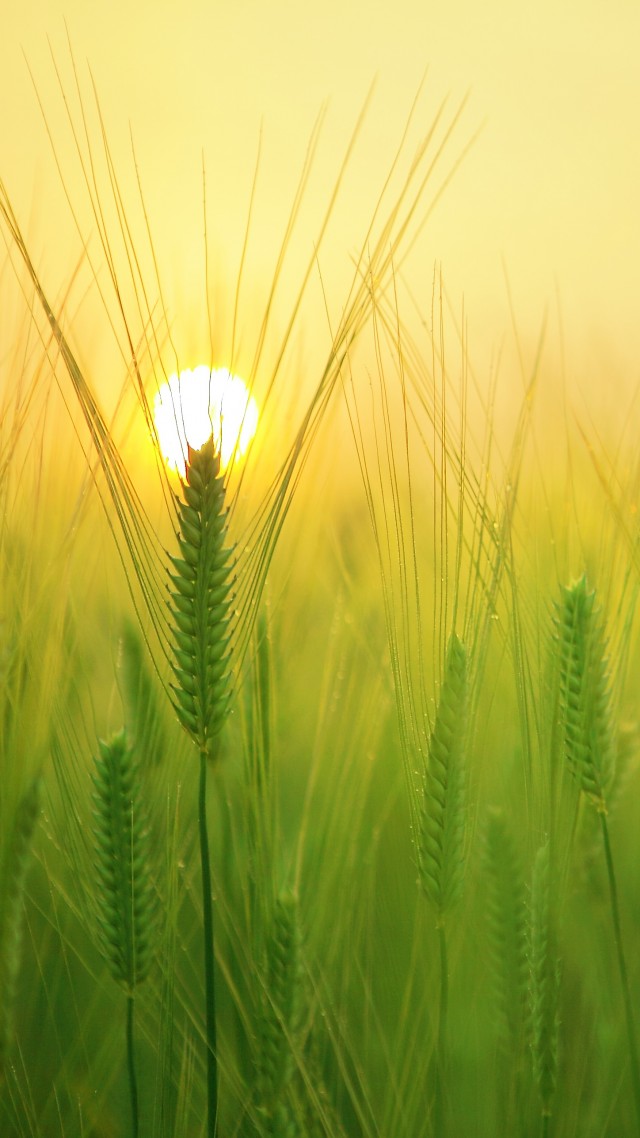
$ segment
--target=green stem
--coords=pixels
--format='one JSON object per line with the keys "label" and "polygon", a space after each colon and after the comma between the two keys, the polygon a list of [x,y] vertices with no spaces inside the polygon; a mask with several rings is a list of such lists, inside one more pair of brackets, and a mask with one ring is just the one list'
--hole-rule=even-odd
{"label": "green stem", "polygon": [[541,1132],[541,1138],[550,1138],[551,1132],[551,1115],[548,1111],[544,1111],[542,1115]]}
{"label": "green stem", "polygon": [[203,938],[205,985],[206,1028],[207,1054],[207,1091],[208,1111],[207,1138],[216,1138],[218,1130],[218,1085],[215,992],[214,961],[214,933],[212,891],[206,811],[206,795],[207,753],[202,750],[200,760],[199,807],[199,827],[203,907]]}
{"label": "green stem", "polygon": [[439,926],[440,966],[440,993],[436,1067],[435,1099],[434,1106],[434,1132],[435,1138],[443,1138],[446,1133],[446,1118],[445,1103],[447,1028],[448,1010],[448,965],[446,935],[444,923]]}
{"label": "green stem", "polygon": [[629,983],[622,939],[617,889],[607,823],[605,812],[601,811],[600,816],[609,884],[612,916],[625,1009],[632,1078],[638,1127],[640,1128],[640,1068]]}
{"label": "green stem", "polygon": [[134,1050],[134,1030],[135,996],[130,992],[127,997],[126,1047],[127,1051],[127,1062],[132,1120],[132,1138],[138,1138],[139,1125],[138,1097]]}

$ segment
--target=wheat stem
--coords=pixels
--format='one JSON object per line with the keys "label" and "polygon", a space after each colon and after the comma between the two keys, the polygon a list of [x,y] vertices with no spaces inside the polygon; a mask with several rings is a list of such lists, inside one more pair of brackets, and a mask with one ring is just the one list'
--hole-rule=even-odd
{"label": "wheat stem", "polygon": [[135,999],[134,993],[130,993],[127,998],[127,1016],[126,1033],[127,1055],[127,1065],[132,1118],[132,1138],[138,1138],[139,1130],[139,1115],[137,1081],[136,1073],[134,1039]]}
{"label": "wheat stem", "polygon": [[446,929],[442,922],[439,929],[440,979],[438,1034],[437,1046],[434,1111],[434,1135],[438,1138],[443,1138],[447,1131],[447,1117],[445,1096],[446,1084],[448,1004],[449,999],[448,984],[448,959]]}
{"label": "wheat stem", "polygon": [[200,759],[199,800],[199,833],[202,883],[203,919],[203,950],[205,981],[205,997],[207,1065],[208,1136],[215,1138],[218,1132],[218,1084],[216,1018],[214,938],[214,921],[210,861],[206,807],[207,766],[208,760],[206,752],[202,752]]}

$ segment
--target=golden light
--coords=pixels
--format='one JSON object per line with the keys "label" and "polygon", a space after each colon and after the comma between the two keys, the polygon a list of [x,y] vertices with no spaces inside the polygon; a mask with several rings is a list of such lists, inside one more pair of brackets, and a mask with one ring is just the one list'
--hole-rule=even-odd
{"label": "golden light", "polygon": [[258,409],[243,380],[223,368],[215,369],[202,365],[173,375],[160,388],[154,401],[154,418],[161,450],[168,465],[179,472],[184,472],[188,445],[198,449],[212,434],[221,457],[221,469],[225,469],[244,455],[257,429]]}

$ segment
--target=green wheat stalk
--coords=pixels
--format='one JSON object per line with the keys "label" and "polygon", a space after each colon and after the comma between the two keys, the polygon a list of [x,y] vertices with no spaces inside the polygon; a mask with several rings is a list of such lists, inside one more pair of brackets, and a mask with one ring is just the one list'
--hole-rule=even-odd
{"label": "green wheat stalk", "polygon": [[551,875],[550,847],[547,841],[537,852],[533,868],[529,920],[530,1002],[533,1070],[541,1101],[542,1115],[542,1138],[548,1138],[557,1074],[559,1022],[558,1013],[559,983],[560,975],[555,914],[552,901],[553,894]]}
{"label": "green wheat stalk", "polygon": [[630,987],[622,934],[617,885],[607,821],[607,793],[613,782],[615,752],[611,708],[611,688],[602,616],[595,604],[596,592],[589,589],[584,574],[577,582],[562,588],[561,598],[556,607],[556,633],[559,657],[559,709],[563,725],[566,758],[580,788],[597,809],[600,821],[609,888],[611,912],[625,1012],[629,1052],[637,1122],[640,1129],[640,1065]]}
{"label": "green wheat stalk", "polygon": [[220,458],[211,437],[200,449],[189,448],[182,499],[177,499],[179,557],[171,556],[171,608],[173,624],[173,668],[172,701],[179,720],[200,754],[199,829],[202,883],[207,1055],[208,1134],[214,1138],[218,1125],[218,1089],[212,888],[206,810],[207,764],[218,757],[221,730],[229,707],[231,659],[229,621],[232,550],[226,545],[227,521],[224,480],[220,472]]}
{"label": "green wheat stalk", "polygon": [[22,954],[24,892],[33,836],[40,811],[41,783],[39,778],[33,781],[19,800],[0,861],[0,1079],[2,1077],[13,1035],[13,1020],[17,980]]}
{"label": "green wheat stalk", "polygon": [[127,1000],[126,1044],[133,1136],[137,1138],[139,1130],[138,1103],[134,1043],[135,994],[138,985],[146,978],[152,961],[157,910],[156,897],[151,878],[148,822],[142,801],[137,769],[125,734],[122,730],[107,742],[100,740],[93,775],[93,826],[98,912],[98,931],[100,947],[113,979],[123,987]]}
{"label": "green wheat stalk", "polygon": [[452,633],[447,648],[444,674],[434,726],[429,741],[427,762],[423,777],[423,793],[419,816],[418,837],[418,860],[420,880],[425,895],[435,913],[440,945],[440,991],[434,1119],[435,1132],[439,1137],[444,1131],[444,1098],[448,1004],[448,961],[446,927],[446,916],[461,894],[464,873],[465,851],[465,748],[468,712],[468,665],[466,647],[456,635]]}

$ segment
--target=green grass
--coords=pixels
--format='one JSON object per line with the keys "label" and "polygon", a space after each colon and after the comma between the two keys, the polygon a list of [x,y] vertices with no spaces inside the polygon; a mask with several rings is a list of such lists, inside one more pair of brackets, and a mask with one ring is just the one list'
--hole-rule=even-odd
{"label": "green grass", "polygon": [[[322,253],[311,257],[283,327],[271,327],[281,260],[263,314],[243,311],[239,288],[236,317],[256,337],[250,381],[264,409],[263,428],[245,465],[222,477],[211,445],[194,454],[182,486],[157,463],[148,404],[178,354],[158,277],[144,275],[126,224],[109,232],[107,309],[124,358],[122,394],[114,414],[102,408],[77,324],[49,296],[5,192],[0,202],[13,272],[1,280],[14,304],[24,290],[26,321],[7,331],[19,347],[2,357],[0,441],[0,676],[0,1133],[8,1138],[222,1137],[441,1138],[463,1134],[606,1138],[638,1132],[638,893],[637,551],[634,460],[620,440],[591,437],[570,413],[549,425],[557,375],[541,349],[505,384],[520,391],[509,431],[501,424],[500,391],[474,374],[467,345],[440,302],[440,280],[416,333],[400,267],[431,190],[422,180],[453,123],[440,118],[413,166],[405,167],[394,199],[383,191],[346,298],[323,297],[315,317],[331,330],[303,400],[296,386],[296,313]],[[106,186],[83,185],[97,217],[120,193],[112,168]],[[79,154],[101,154],[76,125]]]}

